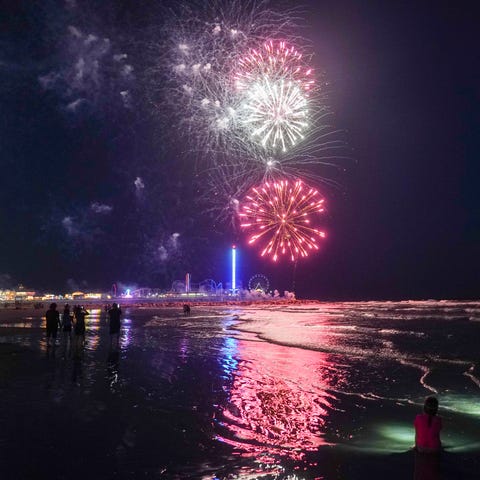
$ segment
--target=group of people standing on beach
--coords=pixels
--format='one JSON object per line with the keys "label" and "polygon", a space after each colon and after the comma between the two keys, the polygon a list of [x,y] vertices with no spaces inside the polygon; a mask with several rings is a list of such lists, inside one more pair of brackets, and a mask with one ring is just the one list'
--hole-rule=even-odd
{"label": "group of people standing on beach", "polygon": [[[85,344],[85,336],[86,326],[85,317],[91,314],[81,305],[74,305],[72,312],[69,305],[65,304],[62,316],[60,318],[60,313],[57,309],[57,303],[52,303],[47,311],[45,315],[46,321],[47,348],[51,346],[55,346],[57,335],[59,330],[63,332],[64,342],[71,341],[73,332],[73,343],[76,350]],[[107,310],[107,314],[109,321],[109,330],[111,337],[111,342],[115,336],[119,343],[121,310],[117,303],[113,303],[112,307]]]}

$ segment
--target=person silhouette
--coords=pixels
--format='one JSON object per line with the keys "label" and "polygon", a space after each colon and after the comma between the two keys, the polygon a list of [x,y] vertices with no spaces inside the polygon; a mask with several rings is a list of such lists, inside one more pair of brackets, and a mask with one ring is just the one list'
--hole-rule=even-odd
{"label": "person silhouette", "polygon": [[68,338],[69,340],[72,330],[72,317],[69,304],[65,304],[63,313],[62,318],[62,330],[64,333],[64,337]]}
{"label": "person silhouette", "polygon": [[119,344],[120,328],[120,319],[122,312],[117,303],[113,303],[112,308],[108,310],[109,324],[109,329],[111,341],[112,344],[113,337],[116,336],[116,343]]}
{"label": "person silhouette", "polygon": [[50,345],[50,338],[52,338],[53,346],[55,346],[57,336],[58,328],[61,327],[60,320],[60,315],[57,309],[57,303],[52,303],[47,311],[45,315],[46,323],[47,349]]}
{"label": "person silhouette", "polygon": [[78,353],[79,349],[85,342],[85,330],[86,332],[85,316],[90,314],[86,309],[82,306],[77,305],[74,309],[74,320],[75,348],[76,353]]}

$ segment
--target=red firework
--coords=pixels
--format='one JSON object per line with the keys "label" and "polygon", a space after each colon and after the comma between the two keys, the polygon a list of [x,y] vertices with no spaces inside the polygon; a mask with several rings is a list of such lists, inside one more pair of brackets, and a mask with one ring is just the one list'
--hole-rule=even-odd
{"label": "red firework", "polygon": [[268,78],[269,82],[281,80],[292,81],[298,84],[302,88],[304,92],[308,92],[312,87],[314,83],[312,76],[313,70],[307,65],[303,59],[303,55],[296,50],[293,46],[289,46],[286,42],[269,40],[260,49],[250,49],[246,55],[239,60],[239,67],[236,76],[236,85],[239,90],[245,90],[253,82],[257,81],[262,78]]}
{"label": "red firework", "polygon": [[288,255],[293,262],[300,257],[307,257],[311,251],[318,250],[317,239],[325,237],[325,233],[311,223],[310,216],[316,216],[324,211],[324,200],[316,189],[309,187],[300,180],[293,182],[284,180],[276,182],[268,182],[259,187],[252,188],[243,205],[240,212],[241,227],[250,232],[249,245],[258,242],[261,246],[261,256],[269,255],[276,262],[280,255]]}

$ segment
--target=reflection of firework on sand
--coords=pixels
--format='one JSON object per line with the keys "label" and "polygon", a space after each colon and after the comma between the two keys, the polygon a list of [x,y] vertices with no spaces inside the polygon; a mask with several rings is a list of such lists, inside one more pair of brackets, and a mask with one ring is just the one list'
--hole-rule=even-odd
{"label": "reflection of firework on sand", "polygon": [[[326,355],[322,353],[300,350],[291,356],[285,347],[265,343],[259,348],[256,342],[239,342],[238,355],[241,359],[235,372],[234,379],[230,392],[230,404],[223,412],[225,428],[222,432],[221,439],[239,450],[242,456],[249,457],[253,456],[265,463],[275,463],[275,456],[284,455],[299,461],[306,451],[315,451],[320,446],[329,444],[325,436],[327,419],[334,399],[328,392],[333,375],[329,375],[331,366]],[[252,369],[252,365],[261,365],[260,369]],[[295,379],[291,374],[295,371]]]}
{"label": "reflection of firework on sand", "polygon": [[261,246],[261,256],[268,255],[276,262],[280,256],[287,255],[293,261],[301,257],[307,257],[311,251],[318,250],[317,240],[325,237],[325,233],[312,224],[310,217],[324,211],[324,200],[316,189],[309,187],[299,180],[293,182],[281,181],[272,183],[268,182],[261,186],[253,188],[247,197],[240,213],[241,227],[248,230],[251,234],[249,240],[250,245],[258,242]]}

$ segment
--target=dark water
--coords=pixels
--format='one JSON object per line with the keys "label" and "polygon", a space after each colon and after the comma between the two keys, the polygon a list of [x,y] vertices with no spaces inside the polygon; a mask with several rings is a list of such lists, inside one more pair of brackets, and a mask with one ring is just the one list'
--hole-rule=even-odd
{"label": "dark water", "polygon": [[155,478],[162,479],[310,479],[413,478],[414,467],[412,422],[426,395],[437,394],[444,423],[442,440],[445,447],[439,479],[479,479],[480,427],[479,337],[480,304],[460,302],[342,303],[255,309],[194,308],[189,318],[174,310],[126,310],[120,344],[111,344],[106,323],[100,311],[91,311],[85,347],[77,352],[62,338],[57,347],[46,349],[41,313],[19,311],[15,321],[0,321],[0,478],[105,479]]}

